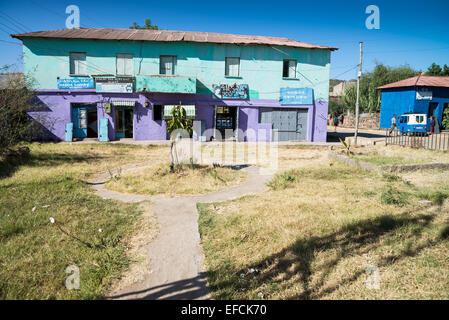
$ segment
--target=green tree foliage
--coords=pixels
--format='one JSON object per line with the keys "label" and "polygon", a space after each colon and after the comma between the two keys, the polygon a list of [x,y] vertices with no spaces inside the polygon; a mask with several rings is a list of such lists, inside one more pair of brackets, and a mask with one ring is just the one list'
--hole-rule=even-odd
{"label": "green tree foliage", "polygon": [[140,26],[137,22],[133,22],[133,25],[129,28],[132,29],[145,29],[154,30],[158,30],[158,26],[156,25],[152,25],[150,19],[145,19],[144,26]]}
{"label": "green tree foliage", "polygon": [[442,125],[443,129],[449,129],[449,108],[445,108],[443,114],[442,121]]}
{"label": "green tree foliage", "polygon": [[441,66],[435,63],[431,63],[433,64],[429,67],[427,73],[426,71],[426,75],[439,76],[449,76],[449,67],[445,64],[442,69]]}
{"label": "green tree foliage", "polygon": [[11,148],[14,148],[19,142],[31,140],[38,133],[38,129],[33,121],[31,121],[28,115],[28,111],[33,111],[36,102],[34,93],[26,88],[32,86],[31,77],[22,77],[10,73],[11,66],[5,66],[0,69],[0,73],[6,79],[0,89],[0,155],[12,152]]}
{"label": "green tree foliage", "polygon": [[[378,87],[390,83],[395,82],[412,77],[419,74],[408,66],[395,67],[397,68],[390,67],[377,63],[373,71],[363,74],[360,81],[360,112],[379,112],[380,110],[381,91],[375,89]],[[356,101],[356,86],[351,86],[346,89],[342,98],[345,109],[354,113]]]}
{"label": "green tree foliage", "polygon": [[329,109],[328,109],[329,114],[339,114],[344,113],[345,108],[344,104],[336,101],[329,101]]}
{"label": "green tree foliage", "polygon": [[193,130],[192,121],[191,121],[187,118],[187,114],[185,109],[180,105],[177,106],[176,106],[171,110],[171,114],[172,118],[167,122],[167,129],[169,133],[171,133],[176,130],[180,129],[184,129],[185,130],[190,134],[192,134]]}

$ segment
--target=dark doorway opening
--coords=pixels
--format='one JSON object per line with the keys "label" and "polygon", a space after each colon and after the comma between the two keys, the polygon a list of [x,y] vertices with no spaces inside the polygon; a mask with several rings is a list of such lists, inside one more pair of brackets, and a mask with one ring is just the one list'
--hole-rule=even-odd
{"label": "dark doorway opening", "polygon": [[97,138],[98,136],[98,118],[97,109],[87,109],[87,137],[90,138]]}
{"label": "dark doorway opening", "polygon": [[431,118],[432,116],[436,116],[436,110],[438,106],[438,103],[432,102],[430,104],[429,102],[428,118]]}
{"label": "dark doorway opening", "polygon": [[217,106],[216,113],[216,129],[221,133],[221,137],[225,139],[234,137],[234,133],[230,134],[231,129],[233,133],[237,127],[237,107]]}

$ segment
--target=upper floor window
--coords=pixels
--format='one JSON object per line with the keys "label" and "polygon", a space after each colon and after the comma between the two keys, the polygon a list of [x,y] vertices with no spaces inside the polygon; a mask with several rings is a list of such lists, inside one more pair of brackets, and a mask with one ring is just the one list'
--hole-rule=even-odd
{"label": "upper floor window", "polygon": [[86,53],[78,52],[71,52],[70,55],[70,74],[73,75],[87,75],[86,64]]}
{"label": "upper floor window", "polygon": [[226,57],[225,62],[225,76],[235,77],[239,77],[239,70],[240,62],[240,58],[232,57]]}
{"label": "upper floor window", "polygon": [[119,75],[132,76],[133,74],[133,56],[132,54],[128,54],[118,53],[116,59],[116,74]]}
{"label": "upper floor window", "polygon": [[167,56],[163,55],[165,56],[160,56],[160,74],[164,75],[173,75],[175,74],[176,56]]}
{"label": "upper floor window", "polygon": [[284,60],[283,61],[283,78],[297,78],[296,75],[296,71],[297,61],[295,60],[290,59],[286,59]]}

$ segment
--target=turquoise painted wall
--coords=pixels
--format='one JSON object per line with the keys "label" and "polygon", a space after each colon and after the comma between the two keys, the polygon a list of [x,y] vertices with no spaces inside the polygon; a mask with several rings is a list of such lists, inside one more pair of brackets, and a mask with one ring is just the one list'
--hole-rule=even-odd
{"label": "turquoise painted wall", "polygon": [[[177,55],[176,75],[198,78],[197,94],[211,94],[212,84],[221,83],[244,83],[249,85],[249,94],[251,99],[279,99],[279,88],[284,87],[298,88],[303,87],[312,87],[314,91],[314,98],[328,101],[330,64],[330,50],[296,48],[279,46],[274,49],[270,46],[260,45],[239,45],[206,43],[121,41],[70,39],[47,39],[29,38],[23,40],[24,62],[25,73],[33,74],[36,80],[36,88],[43,89],[57,89],[57,77],[64,78],[69,78],[69,52],[86,52],[87,74],[92,75],[116,73],[116,53],[133,53],[134,75],[154,75],[159,74],[159,55]],[[225,57],[240,57],[240,77],[225,77]],[[297,71],[297,79],[282,79],[283,59],[294,59],[298,60]]]}

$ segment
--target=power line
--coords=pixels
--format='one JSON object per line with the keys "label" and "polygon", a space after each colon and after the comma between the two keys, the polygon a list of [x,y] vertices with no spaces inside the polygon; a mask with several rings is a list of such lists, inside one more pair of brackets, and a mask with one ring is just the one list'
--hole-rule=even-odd
{"label": "power line", "polygon": [[0,14],[7,18],[10,22],[11,23],[16,26],[16,28],[23,30],[25,32],[29,32],[25,26],[21,23],[15,19],[11,17],[5,13],[0,11]]}

